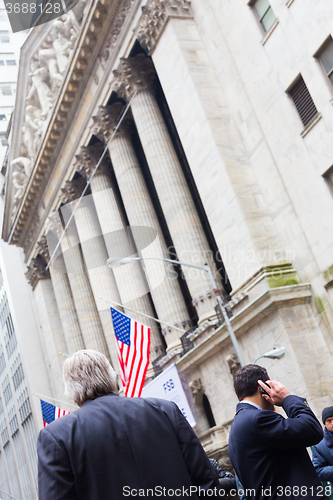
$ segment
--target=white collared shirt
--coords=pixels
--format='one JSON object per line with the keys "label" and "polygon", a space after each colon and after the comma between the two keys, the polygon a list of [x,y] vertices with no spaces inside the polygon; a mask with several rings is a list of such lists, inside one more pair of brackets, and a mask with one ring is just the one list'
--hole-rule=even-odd
{"label": "white collared shirt", "polygon": [[264,410],[262,408],[253,402],[245,400],[241,400],[243,401],[240,401],[240,403],[246,403],[251,405],[255,407],[260,410]]}

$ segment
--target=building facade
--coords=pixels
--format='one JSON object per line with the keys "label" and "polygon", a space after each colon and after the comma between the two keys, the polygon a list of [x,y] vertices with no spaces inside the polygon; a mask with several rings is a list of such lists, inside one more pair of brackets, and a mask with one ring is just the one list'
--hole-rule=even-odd
{"label": "building facade", "polygon": [[[228,434],[236,405],[232,375],[239,365],[226,326],[216,311],[216,299],[206,273],[188,266],[177,267],[149,259],[110,269],[105,260],[131,256],[171,258],[193,265],[209,264],[231,316],[231,323],[246,363],[275,346],[286,346],[286,356],[278,361],[265,361],[272,378],[277,378],[295,393],[306,396],[317,414],[332,401],[333,203],[332,191],[333,124],[333,8],[329,0],[253,0],[147,0],[81,0],[73,10],[55,21],[33,29],[22,49],[6,185],[3,240],[23,248],[42,333],[44,356],[49,369],[52,396],[62,399],[60,352],[71,353],[80,348],[93,348],[107,354],[116,368],[118,364],[109,304],[122,304],[127,314],[152,326],[150,379],[175,362],[196,419],[196,430],[208,454],[227,464]],[[132,310],[160,319],[161,326]]]}
{"label": "building facade", "polygon": [[0,5],[0,94],[0,165],[2,166],[7,152],[9,125],[15,102],[16,90],[16,82],[17,80],[20,48],[27,36],[26,32],[13,34],[10,25],[3,1],[1,0]]}

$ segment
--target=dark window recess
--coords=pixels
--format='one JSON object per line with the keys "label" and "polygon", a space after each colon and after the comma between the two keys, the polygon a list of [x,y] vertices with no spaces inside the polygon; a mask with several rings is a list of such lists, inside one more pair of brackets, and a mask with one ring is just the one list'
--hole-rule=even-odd
{"label": "dark window recess", "polygon": [[307,87],[304,81],[302,76],[300,76],[290,89],[288,93],[293,100],[300,117],[302,121],[304,126],[307,126],[318,113],[318,111],[315,105]]}
{"label": "dark window recess", "polygon": [[15,390],[16,390],[23,380],[24,378],[23,368],[21,362],[12,377]]}
{"label": "dark window recess", "polygon": [[[170,254],[170,258],[178,260],[172,239],[168,228],[160,202],[156,190],[143,150],[141,144],[136,128],[135,129],[133,135],[133,143],[142,171],[158,220],[167,246]],[[198,319],[195,308],[192,303],[192,299],[186,282],[180,266],[174,266],[174,268],[177,273],[179,282],[192,323],[197,324]]]}
{"label": "dark window recess", "polygon": [[26,388],[23,393],[19,399],[19,412],[22,424],[26,421],[31,414],[32,413],[28,392]]}
{"label": "dark window recess", "polygon": [[1,375],[6,366],[6,363],[4,354],[2,345],[0,345],[0,373]]}
{"label": "dark window recess", "polygon": [[276,19],[276,17],[268,1],[269,0],[256,0],[250,5],[252,5],[265,32],[268,32],[274,23]]}
{"label": "dark window recess", "polygon": [[330,190],[333,196],[333,166],[328,169],[328,170],[323,176],[328,185]]}
{"label": "dark window recess", "polygon": [[324,70],[332,85],[333,85],[333,40],[331,36],[328,39],[325,43],[323,47],[317,55],[316,57],[318,58]]}
{"label": "dark window recess", "polygon": [[19,429],[19,427],[17,417],[15,414],[11,420],[10,420],[9,424],[12,437],[14,436]]}
{"label": "dark window recess", "polygon": [[4,447],[8,444],[9,440],[9,435],[8,430],[6,426],[6,424],[4,424],[4,428],[1,433],[1,435],[3,446]]}
{"label": "dark window recess", "polygon": [[223,284],[227,296],[232,291],[232,287],[228,277],[211,228],[194,179],[184,151],[175,125],[161,86],[158,80],[156,96],[164,119],[166,124],[177,155],[185,177],[187,181],[193,199],[201,222],[210,248],[212,250],[213,256]]}
{"label": "dark window recess", "polygon": [[211,406],[207,397],[204,393],[203,396],[203,400],[202,398],[203,408],[210,428],[211,428],[217,425],[216,424],[214,416],[212,411]]}

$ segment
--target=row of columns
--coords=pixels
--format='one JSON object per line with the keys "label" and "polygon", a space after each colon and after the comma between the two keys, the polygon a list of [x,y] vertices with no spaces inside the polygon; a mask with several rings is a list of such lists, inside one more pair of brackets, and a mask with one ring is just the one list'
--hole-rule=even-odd
{"label": "row of columns", "polygon": [[[51,278],[67,345],[70,352],[86,347],[96,349],[108,355],[117,366],[116,347],[110,311],[101,297],[123,304],[125,313],[134,316],[126,310],[126,305],[149,316],[155,316],[155,310],[161,323],[168,352],[180,348],[180,329],[186,330],[191,323],[179,282],[168,265],[161,281],[155,279],[162,267],[155,261],[144,260],[144,274],[141,264],[136,261],[112,271],[106,264],[107,258],[137,255],[138,248],[142,256],[158,255],[165,258],[170,258],[165,240],[133,145],[132,132],[134,125],[133,120],[126,118],[109,144],[110,160],[106,155],[90,182],[91,194],[82,198],[60,245],[61,251],[56,259],[57,266],[50,265]],[[122,59],[113,82],[113,89],[121,98],[129,100],[136,90],[132,103],[133,117],[172,240],[180,260],[197,265],[209,264],[216,276],[217,270],[187,183],[155,96],[155,73],[151,60],[141,54],[134,58]],[[101,155],[104,146],[99,144],[83,147],[76,159],[75,168],[80,175],[67,182],[61,193],[61,213],[65,224],[69,221],[77,202]],[[215,303],[206,273],[193,275],[193,268],[181,266],[199,318],[199,323],[212,316]],[[93,133],[104,143],[108,142],[116,127],[124,107],[118,102],[111,106],[100,107],[98,115],[94,117]],[[135,315],[135,319],[149,325],[152,331],[151,361],[163,353],[164,348],[157,323],[144,316]],[[156,236],[153,243],[142,250],[142,230],[151,228]],[[59,238],[63,231],[63,224],[58,216],[53,216],[49,228]],[[132,232],[128,234],[126,227],[126,218],[118,199],[116,181]],[[48,262],[45,237],[39,244],[39,253]]]}

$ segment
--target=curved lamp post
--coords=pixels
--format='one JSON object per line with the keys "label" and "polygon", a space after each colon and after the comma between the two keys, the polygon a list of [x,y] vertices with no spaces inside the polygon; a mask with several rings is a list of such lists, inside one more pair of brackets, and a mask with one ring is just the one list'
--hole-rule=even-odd
{"label": "curved lamp post", "polygon": [[226,324],[230,337],[242,367],[245,365],[245,362],[237,340],[233,330],[226,310],[223,304],[223,302],[218,290],[214,277],[210,268],[207,264],[202,266],[186,263],[171,259],[159,257],[126,257],[121,259],[115,258],[109,258],[107,261],[107,265],[110,267],[116,267],[123,264],[126,264],[134,260],[145,260],[149,259],[160,260],[183,266],[191,267],[205,271],[207,273],[212,287]]}
{"label": "curved lamp post", "polygon": [[261,358],[280,359],[283,357],[286,351],[286,348],[284,347],[277,347],[279,348],[275,348],[255,358],[255,359],[252,363],[252,364],[256,364],[257,361]]}

